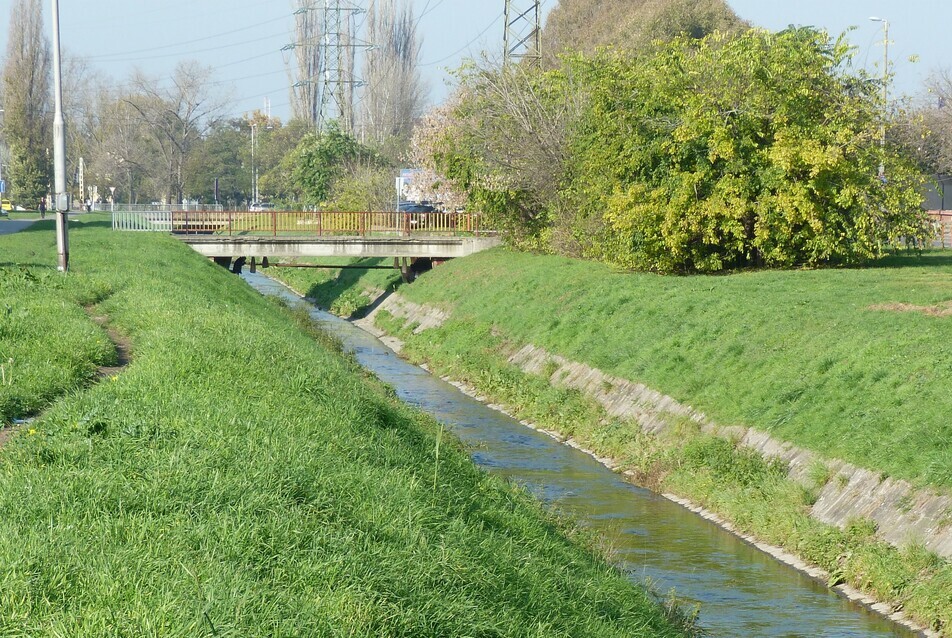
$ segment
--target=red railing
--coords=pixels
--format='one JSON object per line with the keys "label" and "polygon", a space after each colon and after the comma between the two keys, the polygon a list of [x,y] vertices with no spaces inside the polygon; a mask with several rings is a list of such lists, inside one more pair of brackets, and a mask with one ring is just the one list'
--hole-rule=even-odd
{"label": "red railing", "polygon": [[480,235],[480,215],[476,213],[409,212],[326,212],[280,211],[245,212],[241,211],[172,211],[171,232],[178,234],[254,235],[289,236],[303,235],[330,236],[410,236],[415,234],[424,235]]}
{"label": "red railing", "polygon": [[952,248],[952,211],[929,211],[929,215],[933,219],[937,232],[936,243],[936,247],[947,248]]}

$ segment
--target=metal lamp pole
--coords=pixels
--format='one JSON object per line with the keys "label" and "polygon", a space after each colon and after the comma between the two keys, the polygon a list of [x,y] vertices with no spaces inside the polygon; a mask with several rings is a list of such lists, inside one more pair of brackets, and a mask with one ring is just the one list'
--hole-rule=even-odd
{"label": "metal lamp pole", "polygon": [[[884,36],[883,45],[884,49],[882,91],[883,109],[883,120],[881,125],[880,140],[881,152],[885,154],[886,132],[886,112],[888,101],[888,57],[889,35],[889,23],[887,19],[874,16],[870,16],[869,20],[875,22],[881,22],[883,25]],[[879,174],[880,179],[885,179],[884,159],[880,159]]]}
{"label": "metal lamp pole", "polygon": [[252,171],[252,206],[257,206],[258,201],[257,178],[257,168],[255,159],[256,141],[256,133],[257,123],[253,122],[251,125],[251,132],[252,144],[251,149]]}
{"label": "metal lamp pole", "polygon": [[[3,182],[2,175],[2,157],[0,157],[0,184],[4,183]],[[1,188],[0,189],[0,195],[4,194],[5,192],[5,188]],[[5,113],[4,109],[0,108],[0,115],[4,114]],[[5,187],[5,183],[4,186]]]}
{"label": "metal lamp pole", "polygon": [[65,273],[69,270],[68,220],[69,200],[66,187],[65,142],[65,123],[62,105],[62,93],[60,51],[59,8],[58,0],[52,0],[53,48],[54,105],[55,105],[53,126],[54,138],[54,169],[57,247],[58,255],[58,270]]}

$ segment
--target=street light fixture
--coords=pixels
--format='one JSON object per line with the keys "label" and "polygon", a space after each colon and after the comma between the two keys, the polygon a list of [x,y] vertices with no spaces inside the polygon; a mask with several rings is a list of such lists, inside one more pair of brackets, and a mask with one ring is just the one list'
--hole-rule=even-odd
{"label": "street light fixture", "polygon": [[[875,22],[881,22],[883,25],[884,36],[883,45],[884,49],[882,91],[882,105],[883,110],[880,134],[880,142],[881,152],[885,153],[886,131],[886,112],[888,101],[888,67],[889,23],[887,19],[875,16],[870,16],[869,20]],[[881,180],[885,178],[884,157],[881,160],[879,168],[879,177]]]}

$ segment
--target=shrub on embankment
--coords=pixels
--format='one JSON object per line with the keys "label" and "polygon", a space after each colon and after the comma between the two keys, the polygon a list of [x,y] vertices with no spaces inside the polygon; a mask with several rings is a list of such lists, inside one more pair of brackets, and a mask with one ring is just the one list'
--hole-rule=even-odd
{"label": "shrub on embankment", "polygon": [[[47,405],[45,412],[0,448],[0,636],[202,635],[281,636],[682,636],[655,602],[581,544],[568,539],[563,528],[520,491],[484,474],[444,435],[439,448],[437,424],[402,405],[337,352],[316,342],[294,319],[235,278],[167,237],[115,234],[99,225],[78,223],[71,228],[72,271],[65,279],[56,274],[52,223],[24,235],[0,238],[0,282],[30,272],[15,295],[4,297],[16,316],[54,334],[61,323],[49,314],[22,315],[23,291],[58,302],[76,324],[80,304],[90,303],[132,342],[132,362],[124,371],[91,387],[81,387],[102,357],[100,351],[81,353],[75,383],[57,386],[68,393],[55,400],[34,377],[13,377],[21,396]],[[58,359],[60,352],[39,340],[20,359]]]}
{"label": "shrub on embankment", "polygon": [[[484,395],[545,428],[558,431],[635,472],[643,483],[680,494],[723,515],[738,529],[785,548],[829,572],[831,584],[850,583],[937,629],[952,624],[952,566],[914,543],[898,550],[877,539],[872,524],[857,520],[841,531],[812,519],[808,512],[824,482],[838,478],[820,464],[811,469],[810,486],[790,482],[784,469],[728,441],[701,434],[697,424],[686,420],[659,437],[646,436],[637,423],[621,422],[578,391],[550,386],[549,375],[528,375],[507,360],[524,343],[656,389],[702,411],[717,424],[751,426],[820,453],[943,491],[952,487],[949,420],[952,347],[952,257],[943,253],[889,261],[869,269],[745,273],[730,276],[670,277],[613,272],[597,264],[497,250],[445,264],[399,292],[403,299],[444,309],[451,318],[442,326],[414,335],[413,324],[381,312],[376,325],[405,340],[405,354],[440,373],[471,384]],[[326,294],[335,286],[323,280],[314,286]],[[308,291],[306,277],[298,273],[297,288]]]}
{"label": "shrub on embankment", "polygon": [[810,27],[791,27],[776,33],[755,29],[733,35],[713,33],[699,40],[684,36],[631,51],[629,41],[590,56],[566,56],[556,68],[471,66],[463,68],[459,99],[421,127],[414,145],[420,160],[468,196],[468,208],[486,214],[486,226],[506,231],[513,245],[566,255],[587,257],[622,267],[657,272],[721,272],[739,268],[868,263],[898,246],[927,244],[930,236],[928,219],[921,209],[923,176],[893,140],[890,117],[881,100],[881,85],[852,64],[855,46]]}

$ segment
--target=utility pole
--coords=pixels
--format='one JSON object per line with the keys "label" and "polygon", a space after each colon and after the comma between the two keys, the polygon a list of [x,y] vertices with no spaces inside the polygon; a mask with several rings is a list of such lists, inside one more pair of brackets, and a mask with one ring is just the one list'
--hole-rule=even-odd
{"label": "utility pole", "polygon": [[541,0],[505,0],[504,66],[514,61],[527,60],[530,65],[537,66],[541,64],[542,55],[541,44]]}
{"label": "utility pole", "polygon": [[68,273],[69,257],[68,232],[68,222],[69,198],[66,185],[65,123],[62,105],[62,92],[60,50],[59,7],[58,0],[52,0],[53,50],[54,106],[54,121],[53,125],[54,141],[54,169],[57,247],[58,253],[58,271]]}
{"label": "utility pole", "polygon": [[[881,127],[880,132],[880,146],[883,157],[885,152],[886,134],[886,119],[888,108],[888,95],[889,63],[888,58],[889,36],[889,23],[887,19],[874,16],[870,16],[870,21],[883,23],[884,36],[883,45],[884,52],[882,77],[882,106],[883,110]],[[885,180],[885,174],[884,159],[881,160],[879,167],[879,175],[880,180]]]}

